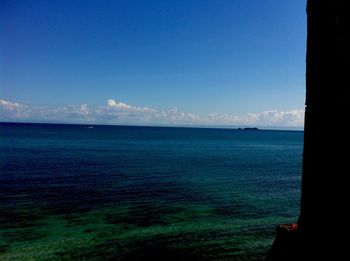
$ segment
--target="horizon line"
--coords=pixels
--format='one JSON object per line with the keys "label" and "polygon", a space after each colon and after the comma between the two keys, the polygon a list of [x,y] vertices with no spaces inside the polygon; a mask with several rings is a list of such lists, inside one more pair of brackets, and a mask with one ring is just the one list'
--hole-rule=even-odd
{"label": "horizon line", "polygon": [[165,125],[159,124],[142,125],[132,124],[113,124],[91,123],[78,123],[56,122],[50,122],[28,121],[1,121],[0,119],[0,124],[34,124],[57,125],[67,125],[90,126],[99,126],[122,127],[145,127],[168,128],[188,128],[211,129],[228,129],[237,130],[247,128],[256,128],[259,130],[263,130],[286,131],[304,131],[304,127],[283,127],[279,126],[275,127],[269,126],[238,126],[216,125],[169,125],[163,124]]}

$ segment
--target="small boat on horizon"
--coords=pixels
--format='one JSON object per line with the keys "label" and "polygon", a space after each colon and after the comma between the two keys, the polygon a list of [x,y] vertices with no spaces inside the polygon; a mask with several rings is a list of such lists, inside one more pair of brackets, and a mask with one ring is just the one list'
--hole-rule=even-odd
{"label": "small boat on horizon", "polygon": [[92,126],[88,126],[89,129],[92,129],[94,127]]}

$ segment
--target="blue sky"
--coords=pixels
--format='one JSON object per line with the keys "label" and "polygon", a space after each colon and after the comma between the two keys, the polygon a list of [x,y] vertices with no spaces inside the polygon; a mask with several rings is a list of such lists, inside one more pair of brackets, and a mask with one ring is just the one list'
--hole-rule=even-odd
{"label": "blue sky", "polygon": [[[202,0],[166,1],[162,0],[136,1],[75,1],[57,0],[9,1],[5,0],[0,2],[0,120],[119,124],[210,125],[231,125],[302,126],[305,90],[306,0],[236,0],[216,1]],[[147,108],[151,110],[146,112],[138,109]]]}

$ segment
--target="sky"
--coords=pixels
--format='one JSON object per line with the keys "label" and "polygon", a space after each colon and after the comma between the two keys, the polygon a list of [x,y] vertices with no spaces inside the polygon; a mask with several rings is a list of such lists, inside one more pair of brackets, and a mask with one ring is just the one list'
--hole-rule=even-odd
{"label": "sky", "polygon": [[141,125],[191,126],[195,125],[218,126],[259,126],[293,128],[302,128],[304,119],[306,35],[306,0],[197,0],[169,1],[161,0],[127,1],[115,0],[49,0],[2,0],[0,4],[0,121]]}

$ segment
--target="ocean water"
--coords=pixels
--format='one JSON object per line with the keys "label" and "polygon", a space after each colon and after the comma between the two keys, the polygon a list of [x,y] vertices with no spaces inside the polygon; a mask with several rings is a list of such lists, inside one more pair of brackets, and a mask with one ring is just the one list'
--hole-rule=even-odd
{"label": "ocean water", "polygon": [[63,125],[39,124],[12,124],[0,123],[0,260],[208,260],[263,260],[275,236],[275,225],[296,222],[298,214],[300,194],[303,131],[273,131],[263,130],[255,131],[224,129],[109,126]]}

